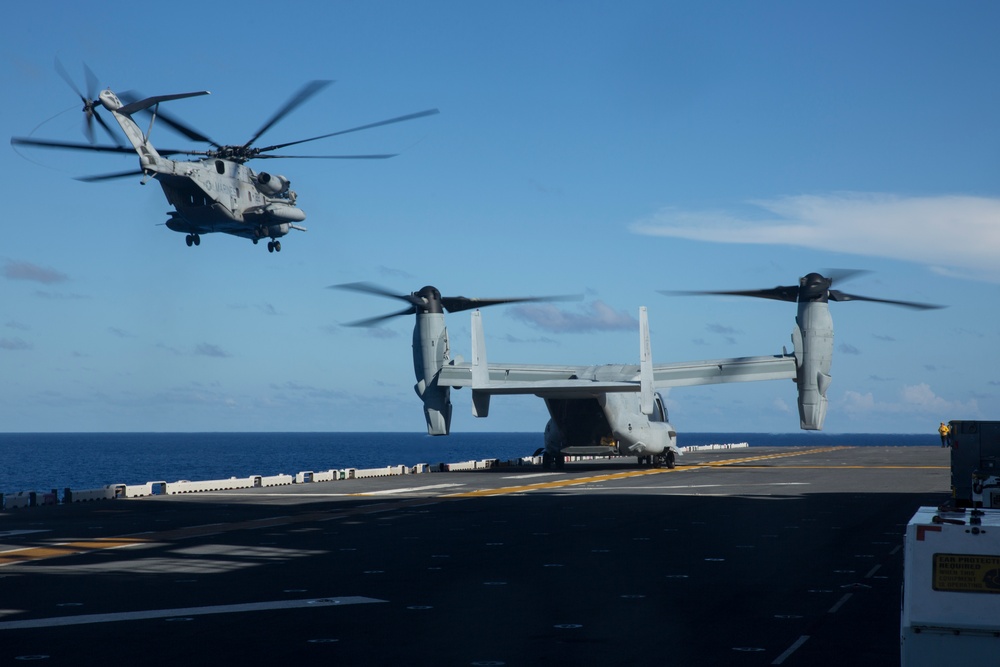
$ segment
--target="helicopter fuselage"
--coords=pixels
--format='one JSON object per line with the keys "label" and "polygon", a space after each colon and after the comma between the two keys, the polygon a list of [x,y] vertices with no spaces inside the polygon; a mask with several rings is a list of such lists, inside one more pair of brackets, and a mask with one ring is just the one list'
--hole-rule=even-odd
{"label": "helicopter fuselage", "polygon": [[160,185],[168,202],[174,207],[166,224],[171,230],[191,234],[220,232],[255,240],[265,237],[275,239],[285,235],[306,217],[304,212],[294,205],[296,194],[287,188],[277,196],[267,196],[258,186],[261,176],[287,183],[287,179],[272,176],[266,173],[258,174],[244,165],[222,159],[182,162],[160,158],[155,168],[150,170]]}
{"label": "helicopter fuselage", "polygon": [[265,172],[258,173],[238,161],[217,158],[189,161],[172,160],[159,154],[130,115],[136,111],[157,105],[163,99],[151,98],[124,106],[111,90],[104,90],[99,98],[103,106],[112,113],[139,156],[145,184],[150,178],[158,181],[168,202],[174,207],[165,226],[173,231],[186,233],[188,246],[200,244],[200,235],[219,232],[250,239],[256,244],[260,238],[270,238],[269,251],[281,251],[279,239],[293,229],[306,230],[297,224],[305,220],[305,213],[294,205],[297,197],[286,177]]}

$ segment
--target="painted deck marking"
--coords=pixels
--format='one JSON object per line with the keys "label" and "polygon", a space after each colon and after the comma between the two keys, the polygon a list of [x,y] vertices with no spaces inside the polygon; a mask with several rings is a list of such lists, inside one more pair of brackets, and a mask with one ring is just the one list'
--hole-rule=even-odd
{"label": "painted deck marking", "polygon": [[373,514],[429,504],[425,497],[409,500],[398,500],[353,508],[324,512],[311,512],[295,515],[288,515],[224,524],[211,524],[187,527],[157,532],[146,532],[134,535],[54,544],[46,546],[14,549],[0,552],[0,567],[52,558],[82,554],[96,551],[136,546],[220,534],[235,531],[274,528],[298,523],[328,521],[359,515]]}
{"label": "painted deck marking", "polygon": [[444,495],[443,498],[465,498],[491,496],[551,489],[612,481],[650,475],[690,472],[708,468],[716,468],[758,461],[770,460],[810,454],[823,453],[848,449],[848,447],[829,447],[827,448],[816,448],[764,455],[726,459],[672,469],[646,469],[551,481],[525,485],[488,489]]}
{"label": "painted deck marking", "polygon": [[348,596],[336,598],[314,598],[308,599],[182,608],[68,616],[0,622],[0,631],[7,630],[59,627],[63,626],[157,619],[183,618],[206,615],[318,607],[323,607],[385,602],[384,600],[359,596]]}
{"label": "painted deck marking", "polygon": [[539,473],[530,473],[518,475],[514,475],[504,476],[503,479],[515,479],[536,478],[543,477],[560,476],[566,474],[559,472],[543,472]]}
{"label": "painted deck marking", "polygon": [[30,529],[26,530],[16,530],[0,531],[0,539],[30,534],[45,532],[50,532],[46,529]]}
{"label": "painted deck marking", "polygon": [[459,483],[446,483],[441,484],[413,487],[398,488],[385,490],[345,494],[352,496],[373,496],[399,494],[405,493],[416,492],[438,489],[451,488],[465,486],[465,484]]}
{"label": "painted deck marking", "polygon": [[92,551],[130,547],[151,542],[147,539],[126,537],[118,537],[114,538],[97,538],[92,540],[62,543],[40,547],[27,547],[0,552],[0,567],[7,565],[42,559],[84,553]]}
{"label": "painted deck marking", "polygon": [[[409,507],[428,504],[428,498],[415,498],[410,500],[400,500],[344,510],[310,512],[231,523],[184,527],[178,529],[123,536],[0,551],[0,567],[58,557],[111,549],[212,535],[235,531],[273,528],[298,523],[317,522],[341,519],[346,517],[399,510]],[[592,484],[658,474],[693,472],[708,468],[721,468],[762,461],[844,450],[851,447],[805,448],[804,449],[763,455],[729,458],[670,469],[642,469],[594,476],[556,480],[531,484],[431,496],[434,500],[457,499],[501,495]]]}
{"label": "painted deck marking", "polygon": [[808,640],[811,636],[803,635],[797,640],[783,653],[770,664],[774,665],[780,665]]}
{"label": "painted deck marking", "polygon": [[828,611],[828,613],[835,613],[852,597],[853,593],[847,593],[842,597]]}

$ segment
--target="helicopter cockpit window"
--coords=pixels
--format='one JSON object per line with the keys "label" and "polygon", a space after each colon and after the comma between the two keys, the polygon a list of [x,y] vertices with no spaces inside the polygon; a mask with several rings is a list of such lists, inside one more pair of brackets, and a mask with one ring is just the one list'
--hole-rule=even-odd
{"label": "helicopter cockpit window", "polygon": [[215,164],[217,172],[220,174],[225,174],[225,164],[224,162],[220,160],[216,160]]}

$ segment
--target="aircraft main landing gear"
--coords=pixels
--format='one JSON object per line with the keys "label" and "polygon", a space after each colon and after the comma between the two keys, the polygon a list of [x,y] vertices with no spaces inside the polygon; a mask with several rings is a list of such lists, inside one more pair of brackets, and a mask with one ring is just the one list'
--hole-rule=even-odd
{"label": "aircraft main landing gear", "polygon": [[267,246],[269,252],[281,252],[281,245],[280,241],[269,241]]}
{"label": "aircraft main landing gear", "polygon": [[669,469],[675,468],[675,457],[674,452],[669,450],[659,454],[637,457],[639,467],[650,466],[654,468],[661,468],[665,467]]}
{"label": "aircraft main landing gear", "polygon": [[548,452],[544,452],[542,456],[542,463],[543,469],[549,470],[554,466],[559,470],[563,469],[565,464],[565,456],[561,454],[552,455]]}
{"label": "aircraft main landing gear", "polygon": [[196,234],[187,234],[185,241],[188,247],[200,245],[200,235]]}

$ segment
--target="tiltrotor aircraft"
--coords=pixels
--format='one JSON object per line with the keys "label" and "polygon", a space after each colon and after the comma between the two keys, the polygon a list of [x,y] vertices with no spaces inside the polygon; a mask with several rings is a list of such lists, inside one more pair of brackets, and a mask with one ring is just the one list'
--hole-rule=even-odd
{"label": "tiltrotor aircraft", "polygon": [[917,309],[937,309],[943,306],[917,302],[883,299],[850,294],[831,288],[835,281],[841,281],[867,272],[860,270],[829,271],[831,278],[814,272],[799,278],[799,284],[765,289],[710,291],[660,291],[669,295],[729,295],[754,297],[793,302],[797,302],[798,306],[792,338],[795,367],[793,376],[798,388],[798,405],[801,430],[821,430],[828,406],[827,392],[832,379],[830,374],[833,350],[833,324],[828,302],[865,301],[883,303]]}
{"label": "tiltrotor aircraft", "polygon": [[[174,208],[165,224],[170,230],[186,234],[187,246],[199,246],[202,234],[219,232],[250,239],[256,245],[260,239],[269,238],[268,252],[281,251],[280,239],[292,229],[306,231],[300,224],[307,216],[296,204],[297,195],[290,187],[290,180],[282,175],[254,171],[244,164],[252,159],[296,158],[305,159],[388,159],[395,154],[350,155],[287,155],[270,153],[286,147],[436,114],[439,110],[431,109],[314,137],[256,148],[253,144],[276,123],[332,82],[323,80],[309,82],[276,112],[248,141],[240,145],[222,145],[158,110],[162,102],[210,94],[205,91],[156,96],[137,99],[124,92],[120,97],[109,89],[93,97],[97,77],[86,67],[89,90],[86,96],[78,89],[57,60],[57,70],[83,100],[88,144],[19,137],[11,138],[11,145],[69,149],[114,153],[139,153],[139,170],[80,178],[90,182],[141,174],[143,185],[153,178],[158,181],[168,201]],[[149,134],[156,119],[192,140],[209,143],[213,148],[206,150],[155,149],[149,140]],[[124,132],[132,147],[122,146],[98,112],[99,106],[108,111]],[[92,127],[95,119],[118,146],[94,145]],[[149,128],[144,132],[132,117],[139,112],[151,112]],[[205,156],[193,161],[177,161],[165,157],[174,154]]]}
{"label": "tiltrotor aircraft", "polygon": [[[447,435],[450,431],[452,388],[471,387],[473,416],[487,417],[492,395],[533,394],[545,400],[550,416],[544,432],[543,466],[562,466],[566,455],[637,456],[640,465],[673,467],[679,452],[675,428],[669,423],[665,402],[657,389],[723,383],[788,379],[796,381],[801,429],[821,430],[825,419],[833,348],[833,329],[827,301],[867,300],[916,308],[937,308],[933,305],[856,296],[830,289],[834,279],[810,272],[798,285],[767,290],[703,292],[697,294],[735,294],[799,302],[793,337],[794,352],[774,355],[659,364],[653,364],[646,307],[640,308],[639,365],[578,366],[488,363],[480,307],[548,299],[544,298],[475,299],[463,297],[443,297],[437,288],[428,286],[406,296],[364,282],[332,286],[398,299],[410,304],[404,310],[348,324],[352,326],[371,326],[397,316],[414,314],[413,355],[417,394],[422,400],[429,435]],[[470,362],[452,356],[443,311],[453,312],[475,308],[472,314],[472,353]]]}

